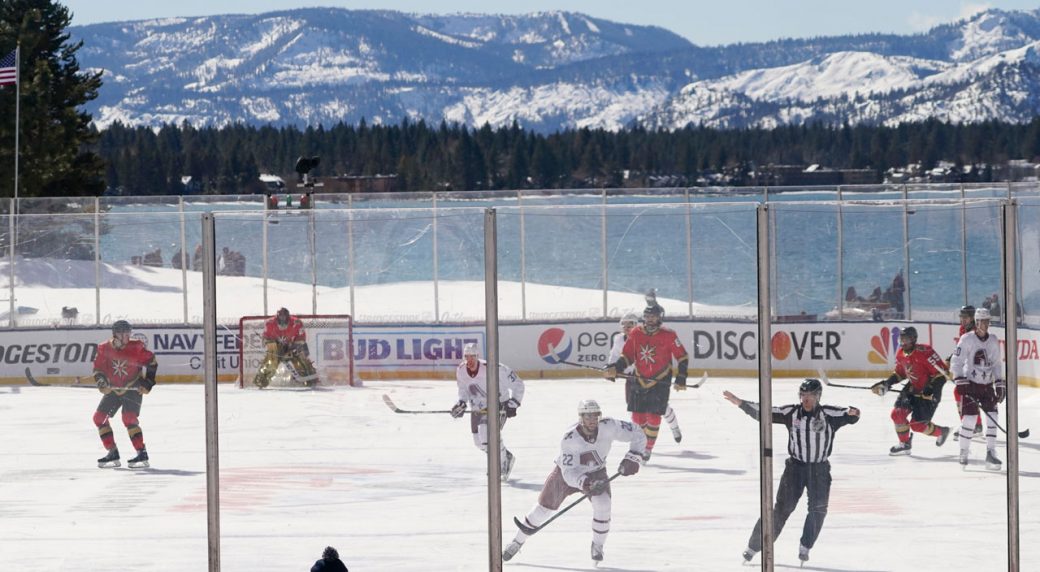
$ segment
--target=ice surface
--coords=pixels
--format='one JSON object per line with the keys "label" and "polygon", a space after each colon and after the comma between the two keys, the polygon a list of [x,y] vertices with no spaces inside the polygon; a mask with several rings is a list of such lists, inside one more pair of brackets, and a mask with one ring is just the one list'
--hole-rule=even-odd
{"label": "ice surface", "polygon": [[[380,400],[385,392],[403,409],[446,409],[456,400],[453,382],[402,380],[323,392],[255,392],[223,386],[219,390],[222,569],[230,571],[307,570],[327,544],[335,546],[351,571],[485,571],[488,563],[485,459],[471,442],[468,421],[443,415],[393,414]],[[207,552],[204,405],[203,386],[159,386],[146,399],[140,420],[153,464],[149,470],[97,469],[94,462],[103,452],[90,418],[101,395],[83,388],[0,387],[4,435],[0,478],[0,566],[5,570],[206,570]],[[861,407],[863,421],[840,430],[832,462],[834,479],[827,522],[805,569],[843,571],[1006,570],[1005,474],[983,469],[984,444],[974,441],[968,472],[957,466],[955,440],[937,449],[930,438],[917,435],[910,458],[886,455],[895,438],[889,415],[894,395],[878,398],[866,391],[826,388],[823,402]],[[615,480],[612,523],[601,570],[746,570],[739,558],[758,513],[757,425],[720,395],[725,388],[752,400],[758,389],[754,380],[712,378],[700,389],[673,394],[672,403],[683,427],[684,442],[677,446],[664,426],[652,460],[635,476]],[[504,428],[504,440],[517,459],[512,478],[502,489],[503,547],[513,536],[512,516],[523,516],[534,503],[580,398],[596,398],[608,415],[626,418],[622,385],[595,379],[529,381],[524,404]],[[590,570],[590,506],[583,503],[531,538],[506,570]],[[1040,446],[1026,438],[1021,445],[1022,570],[1038,569],[1040,546],[1030,540],[1040,533]],[[806,508],[804,498],[776,543],[777,570],[797,568],[797,545]],[[1022,427],[1040,428],[1040,390],[1022,387]],[[947,425],[957,418],[949,388],[935,420]],[[776,481],[786,454],[786,430],[776,425]],[[776,404],[794,401],[794,381],[777,380]],[[133,452],[118,416],[112,423],[124,460]],[[621,461],[621,445],[611,452],[609,467]],[[998,455],[1008,462],[1002,433]]]}

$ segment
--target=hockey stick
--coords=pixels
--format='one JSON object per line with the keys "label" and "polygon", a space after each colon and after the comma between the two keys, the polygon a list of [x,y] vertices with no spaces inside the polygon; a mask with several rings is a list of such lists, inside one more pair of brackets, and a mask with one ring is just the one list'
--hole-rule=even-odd
{"label": "hockey stick", "polygon": [[[820,376],[820,380],[826,385],[830,387],[854,389],[871,390],[872,392],[872,386],[867,386],[849,385],[833,383],[831,382],[822,368],[818,368],[817,370]],[[892,391],[890,387],[885,392]]]}
{"label": "hockey stick", "polygon": [[384,403],[395,413],[406,414],[438,414],[451,413],[451,410],[407,410],[397,407],[388,394],[383,394],[382,398]]}
{"label": "hockey stick", "polygon": [[[971,396],[962,394],[962,399],[968,399],[975,403],[979,410],[986,414],[989,419],[993,421],[997,428],[1001,430],[1006,435],[1009,433],[1000,425],[999,421],[990,414],[992,412],[985,411],[981,409],[981,404]],[[1030,434],[1030,430],[1028,428],[1017,433],[1019,438],[1028,438]]]}
{"label": "hockey stick", "polygon": [[[585,369],[590,369],[602,372],[606,372],[610,366],[599,367],[567,361],[559,358],[552,344],[548,344],[548,350],[552,357],[559,363]],[[686,385],[686,388],[698,388],[704,384],[707,380],[707,372],[705,371],[700,379],[697,383],[690,385]],[[638,380],[640,376],[624,373],[616,373],[615,377],[620,377],[634,380]]]}
{"label": "hockey stick", "polygon": [[[591,496],[590,494],[583,494],[583,496],[557,512],[557,513],[539,526],[535,527],[528,526],[522,522],[516,517],[513,519],[518,528],[525,534],[529,536],[536,533],[544,528],[553,521]],[[608,483],[621,475],[620,471],[611,476],[608,480]]]}
{"label": "hockey stick", "polygon": [[[30,385],[37,387],[65,387],[78,388],[97,389],[96,383],[79,383],[80,377],[76,376],[77,383],[69,384],[55,384],[43,383],[37,380],[28,366],[25,370],[25,375]],[[115,389],[123,389],[135,391],[139,391],[135,388],[112,388]]]}

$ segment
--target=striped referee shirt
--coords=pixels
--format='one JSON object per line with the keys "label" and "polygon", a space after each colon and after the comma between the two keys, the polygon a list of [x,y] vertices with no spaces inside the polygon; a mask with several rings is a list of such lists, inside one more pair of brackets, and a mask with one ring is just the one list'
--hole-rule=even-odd
{"label": "striped referee shirt", "polygon": [[[859,417],[848,414],[848,408],[825,405],[818,405],[810,412],[804,410],[800,404],[772,407],[772,423],[785,425],[789,431],[788,453],[791,458],[803,463],[818,463],[827,461],[832,451],[836,431],[844,425],[857,423]],[[755,419],[759,419],[759,403],[745,401],[739,406],[743,411]]]}

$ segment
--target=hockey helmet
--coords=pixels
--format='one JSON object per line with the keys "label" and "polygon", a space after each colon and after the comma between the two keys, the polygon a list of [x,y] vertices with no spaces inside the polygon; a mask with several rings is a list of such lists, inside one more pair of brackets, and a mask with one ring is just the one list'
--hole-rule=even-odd
{"label": "hockey helmet", "polygon": [[964,318],[966,317],[974,319],[974,316],[976,309],[973,305],[966,305],[961,307],[959,313],[959,317]]}
{"label": "hockey helmet", "polygon": [[602,414],[600,406],[597,401],[590,399],[586,399],[579,402],[578,407],[578,412],[579,416],[586,415],[600,415]]}
{"label": "hockey helmet", "polygon": [[822,383],[817,379],[811,378],[807,378],[799,385],[799,398],[807,394],[814,394],[818,401],[822,394]]}
{"label": "hockey helmet", "polygon": [[659,329],[663,321],[664,309],[658,304],[655,302],[650,304],[644,309],[643,316],[643,329],[648,333],[653,333]]}
{"label": "hockey helmet", "polygon": [[915,327],[911,326],[902,329],[900,333],[900,339],[912,339],[915,343],[918,339],[918,333]]}
{"label": "hockey helmet", "polygon": [[133,330],[129,322],[125,320],[119,320],[114,322],[112,326],[112,331],[113,335],[121,333],[129,333]]}
{"label": "hockey helmet", "polygon": [[480,353],[476,343],[470,343],[464,344],[463,353],[464,357],[468,356],[472,356],[479,357]]}
{"label": "hockey helmet", "polygon": [[619,321],[619,326],[623,328],[627,325],[633,326],[637,325],[640,319],[635,313],[626,313]]}
{"label": "hockey helmet", "polygon": [[283,327],[289,323],[290,314],[287,308],[283,307],[277,311],[276,316],[277,321],[279,325],[283,326]]}
{"label": "hockey helmet", "polygon": [[991,314],[989,310],[985,308],[977,308],[974,313],[974,320],[977,322],[983,320],[991,321]]}

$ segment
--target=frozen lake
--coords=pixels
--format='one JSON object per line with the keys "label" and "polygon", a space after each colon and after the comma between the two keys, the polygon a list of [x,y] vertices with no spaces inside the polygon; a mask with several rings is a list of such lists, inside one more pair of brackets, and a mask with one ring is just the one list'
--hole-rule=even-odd
{"label": "frozen lake", "polygon": [[[334,545],[352,571],[471,571],[487,569],[486,479],[483,455],[472,445],[467,422],[444,415],[393,414],[380,400],[385,392],[401,407],[447,409],[456,399],[452,381],[370,382],[366,387],[307,393],[246,391],[225,384],[219,389],[222,569],[229,571],[308,570],[326,545]],[[207,569],[204,402],[202,386],[159,386],[145,400],[141,421],[153,467],[142,470],[95,468],[95,459],[104,453],[90,418],[101,394],[81,388],[0,387],[4,463],[0,469],[0,560],[3,570],[193,570]],[[984,443],[973,442],[970,468],[963,472],[956,462],[957,443],[951,439],[942,449],[918,434],[912,457],[889,457],[887,451],[896,440],[889,414],[895,395],[878,398],[865,391],[825,388],[823,403],[861,407],[862,422],[840,430],[832,459],[834,481],[826,525],[805,569],[839,571],[1006,570],[1006,474],[983,469]],[[664,426],[652,461],[635,476],[615,480],[612,525],[600,570],[746,570],[739,557],[758,514],[757,425],[721,396],[725,388],[746,399],[758,399],[755,380],[711,378],[702,388],[672,395],[685,439],[677,445]],[[622,385],[595,379],[530,381],[520,414],[506,424],[503,439],[518,459],[509,483],[503,486],[503,545],[515,532],[511,518],[527,513],[552,467],[562,434],[576,419],[575,406],[582,397],[599,399],[607,416],[626,418]],[[593,569],[589,555],[591,507],[583,503],[531,538],[506,569],[552,571]],[[1022,570],[1040,569],[1040,516],[1040,443],[1021,443]],[[777,569],[798,568],[797,547],[806,508],[804,498],[776,543]],[[1033,440],[1040,439],[1040,389],[1021,388],[1022,428],[1034,427]],[[778,404],[796,401],[795,381],[779,380],[773,400]],[[950,386],[935,421],[949,425],[957,419]],[[776,425],[776,481],[786,458],[786,430]],[[120,420],[112,422],[124,461],[133,451]],[[611,453],[608,468],[616,466],[624,451],[620,443]],[[998,454],[1007,462],[1003,433]]]}

